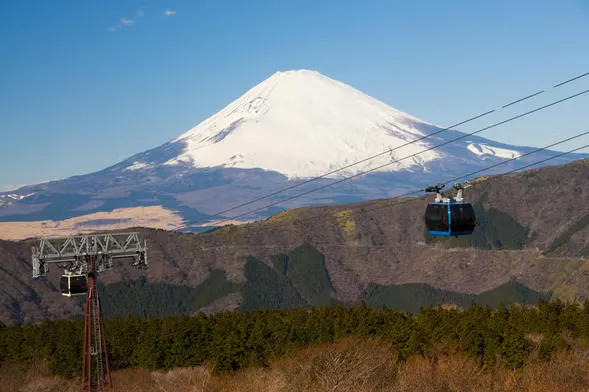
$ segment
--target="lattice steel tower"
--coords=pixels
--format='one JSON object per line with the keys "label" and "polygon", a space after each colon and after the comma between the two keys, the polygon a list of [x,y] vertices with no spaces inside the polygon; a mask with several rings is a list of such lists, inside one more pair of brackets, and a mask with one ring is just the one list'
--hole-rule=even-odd
{"label": "lattice steel tower", "polygon": [[39,248],[32,247],[33,273],[33,278],[45,276],[49,270],[49,264],[55,263],[65,270],[61,278],[60,287],[62,294],[67,296],[86,295],[83,353],[82,391],[95,392],[102,391],[105,386],[112,386],[99,295],[97,287],[97,278],[99,274],[113,267],[113,258],[133,258],[133,266],[143,269],[148,268],[146,241],[140,242],[138,232],[126,233],[72,236],[65,238],[47,238],[41,239]]}

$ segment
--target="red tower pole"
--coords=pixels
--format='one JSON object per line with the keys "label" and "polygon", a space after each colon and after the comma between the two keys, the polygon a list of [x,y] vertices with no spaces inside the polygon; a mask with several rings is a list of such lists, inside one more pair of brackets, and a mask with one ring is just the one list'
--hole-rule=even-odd
{"label": "red tower pole", "polygon": [[92,258],[87,255],[88,275],[88,290],[85,303],[85,317],[84,340],[83,365],[82,380],[82,391],[92,392],[92,344],[91,340],[92,336],[91,324],[92,318],[92,309],[93,283],[94,279]]}
{"label": "red tower pole", "polygon": [[93,295],[90,288],[86,296],[85,305],[84,330],[83,359],[82,384],[82,392],[87,388],[87,392],[91,392],[91,360],[90,351],[91,343],[90,339],[91,335],[90,324],[91,295]]}
{"label": "red tower pole", "polygon": [[98,291],[96,281],[96,268],[95,261],[93,256],[86,256],[88,268],[88,292],[86,297],[85,308],[84,347],[82,381],[82,391],[91,392],[102,392],[104,386],[110,386],[112,389],[112,383],[108,360],[105,336]]}
{"label": "red tower pole", "polygon": [[[63,278],[68,279],[69,291],[66,295],[74,295],[83,294],[82,286],[78,286],[83,273],[87,273],[87,287],[84,311],[84,327],[81,390],[87,392],[102,392],[105,386],[112,386],[112,382],[103,320],[97,283],[97,271],[101,272],[112,267],[112,258],[133,258],[133,265],[145,270],[149,265],[147,258],[147,243],[140,241],[138,231],[128,233],[116,233],[84,235],[71,235],[66,238],[42,238],[39,247],[32,247],[33,279],[46,276],[50,264],[55,263],[61,264],[65,269]],[[77,281],[74,291],[71,286],[73,275]]]}
{"label": "red tower pole", "polygon": [[96,300],[96,304],[98,312],[97,313],[99,318],[99,322],[101,334],[101,338],[100,341],[102,345],[102,349],[104,354],[104,362],[105,364],[103,380],[104,380],[105,386],[110,386],[112,389],[112,382],[111,375],[109,367],[108,352],[106,342],[106,336],[105,332],[101,306],[97,288],[95,290]]}

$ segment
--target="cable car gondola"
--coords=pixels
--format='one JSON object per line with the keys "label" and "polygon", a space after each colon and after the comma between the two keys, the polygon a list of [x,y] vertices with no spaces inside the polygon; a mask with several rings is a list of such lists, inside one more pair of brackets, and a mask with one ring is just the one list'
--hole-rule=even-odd
{"label": "cable car gondola", "polygon": [[61,276],[60,287],[62,295],[71,297],[72,296],[77,296],[86,294],[88,290],[88,283],[86,274],[65,274]]}
{"label": "cable car gondola", "polygon": [[426,192],[436,192],[436,198],[434,202],[429,202],[425,212],[425,223],[429,234],[436,236],[444,236],[448,237],[453,236],[471,235],[475,228],[476,224],[476,216],[473,208],[470,202],[465,202],[462,196],[462,192],[467,186],[460,184],[456,184],[453,188],[457,190],[457,194],[454,199],[441,197],[440,191],[445,185],[439,184],[425,189]]}

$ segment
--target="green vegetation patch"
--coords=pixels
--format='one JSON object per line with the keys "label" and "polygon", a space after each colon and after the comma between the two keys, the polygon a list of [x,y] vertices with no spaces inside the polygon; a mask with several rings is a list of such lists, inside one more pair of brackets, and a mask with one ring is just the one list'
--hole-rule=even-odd
{"label": "green vegetation patch", "polygon": [[530,289],[516,281],[511,281],[496,288],[477,295],[453,292],[434,288],[426,284],[411,284],[384,286],[378,285],[371,286],[365,300],[369,306],[377,308],[384,306],[406,312],[418,313],[422,307],[427,308],[445,305],[454,305],[458,307],[467,307],[474,304],[496,308],[501,304],[516,304],[535,305],[538,301],[550,298],[550,294],[543,294]]}
{"label": "green vegetation patch", "polygon": [[245,272],[246,282],[243,288],[243,301],[237,311],[251,311],[275,308],[281,309],[285,309],[297,307],[308,307],[308,305],[301,297],[297,291],[284,275],[276,271],[254,257],[248,257],[245,266]]}
{"label": "green vegetation patch", "polygon": [[537,304],[541,300],[548,300],[552,295],[548,293],[541,293],[533,290],[520,283],[515,280],[512,280],[507,283],[488,291],[482,293],[476,296],[475,302],[483,306],[488,306],[492,308],[497,308],[502,303],[506,305],[518,303],[518,304],[533,305]]}
{"label": "green vegetation patch", "polygon": [[336,301],[333,297],[334,290],[328,273],[325,267],[324,256],[319,250],[308,244],[303,244],[290,252],[287,272],[287,276],[292,283],[304,299],[312,306],[320,306],[335,303]]}
{"label": "green vegetation patch", "polygon": [[[216,371],[234,371],[245,368],[265,366],[274,358],[292,353],[293,349],[353,336],[369,338],[378,337],[392,343],[401,360],[426,354],[442,343],[476,360],[482,365],[493,366],[500,364],[511,370],[520,368],[530,361],[547,360],[556,353],[568,347],[567,340],[576,338],[578,342],[589,339],[589,300],[582,305],[540,301],[537,307],[503,306],[496,310],[476,305],[460,310],[433,308],[414,316],[387,308],[375,309],[363,305],[352,307],[336,305],[312,309],[274,310],[250,312],[224,312],[211,315],[200,313],[194,317],[182,316],[143,319],[136,317],[106,319],[104,325],[111,369],[135,368],[154,369],[169,369],[179,367],[197,367],[206,363],[214,364]],[[81,375],[82,341],[84,321],[78,320],[52,320],[36,324],[16,325],[0,329],[0,367],[17,365],[27,369],[33,363],[47,363],[50,371],[70,379]],[[542,340],[536,347],[528,340],[528,336],[541,336]],[[254,259],[250,261],[251,267],[261,267]]]}
{"label": "green vegetation patch", "polygon": [[102,309],[106,317],[121,317],[131,315],[136,315],[142,317],[162,317],[196,311],[201,308],[240,289],[241,285],[227,280],[225,272],[221,270],[213,270],[208,278],[196,288],[185,285],[178,285],[163,283],[149,283],[145,277],[140,277],[134,281],[103,285],[99,285]]}
{"label": "green vegetation patch", "polygon": [[418,313],[422,307],[427,308],[447,304],[457,305],[461,307],[470,305],[475,300],[475,295],[464,294],[438,289],[426,284],[416,283],[396,285],[374,285],[369,288],[369,293],[364,300],[369,306],[377,308],[384,306],[405,312]]}
{"label": "green vegetation patch", "polygon": [[287,273],[288,263],[289,259],[288,255],[284,254],[279,254],[277,255],[273,255],[271,256],[271,260],[276,270],[280,273],[284,275],[288,274]]}
{"label": "green vegetation patch", "polygon": [[[544,254],[547,255],[555,251],[562,246],[568,242],[574,234],[582,230],[589,225],[589,214],[584,217],[578,220],[554,240],[548,247]],[[586,255],[585,251],[586,247],[583,251],[583,255]]]}

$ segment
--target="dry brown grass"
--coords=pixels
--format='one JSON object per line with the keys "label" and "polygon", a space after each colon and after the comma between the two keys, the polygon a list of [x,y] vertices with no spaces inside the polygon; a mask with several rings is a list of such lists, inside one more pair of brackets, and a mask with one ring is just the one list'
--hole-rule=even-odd
{"label": "dry brown grass", "polygon": [[[182,217],[161,206],[150,206],[116,209],[109,212],[97,212],[59,221],[5,222],[0,222],[0,238],[6,240],[21,240],[32,237],[63,236],[74,234],[87,234],[99,231],[123,229],[133,227],[144,227],[171,230],[184,227]],[[122,220],[122,223],[102,224],[83,224],[86,222],[96,220]]]}
{"label": "dry brown grass", "polygon": [[563,352],[558,354],[549,362],[539,362],[531,364],[524,369],[521,376],[521,384],[524,391],[548,392],[589,391],[589,352],[585,351],[575,351],[567,353]]}
{"label": "dry brown grass", "polygon": [[318,346],[300,351],[289,357],[279,359],[271,363],[269,368],[244,371],[230,376],[225,376],[219,379],[219,390],[235,392],[258,391],[287,392],[303,391],[316,392],[331,391],[335,392],[352,391],[385,391],[395,379],[399,366],[395,352],[390,344],[375,339],[367,340],[361,340],[350,338],[337,343]]}
{"label": "dry brown grass", "polygon": [[[500,367],[481,367],[476,360],[458,354],[447,347],[435,351],[429,357],[415,357],[404,363],[399,362],[394,349],[390,344],[376,339],[366,340],[350,338],[342,341],[301,350],[289,356],[272,361],[268,367],[263,369],[249,369],[231,374],[215,375],[210,365],[191,369],[176,369],[168,372],[131,369],[113,373],[113,392],[226,392],[386,392],[418,391],[423,392],[570,392],[574,391],[589,392],[589,351],[584,350],[559,353],[549,362],[531,362],[521,371],[513,372]],[[37,369],[37,375],[15,369],[4,369],[0,374],[0,391],[37,392],[66,392],[79,390],[79,383],[61,380]]]}

